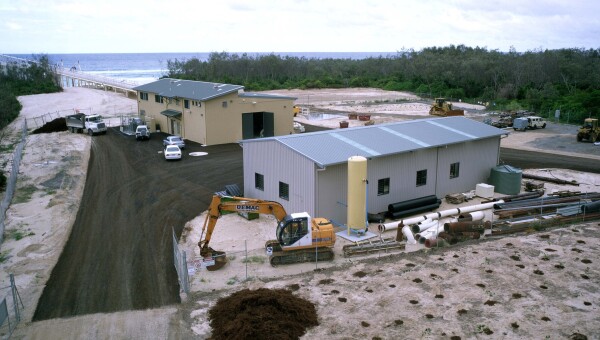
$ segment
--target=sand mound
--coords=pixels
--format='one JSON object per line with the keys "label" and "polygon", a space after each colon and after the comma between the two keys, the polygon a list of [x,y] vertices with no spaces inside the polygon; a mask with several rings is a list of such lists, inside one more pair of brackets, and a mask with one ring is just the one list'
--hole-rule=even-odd
{"label": "sand mound", "polygon": [[262,288],[255,290],[244,289],[224,298],[219,299],[216,304],[209,312],[210,325],[213,330],[212,338],[217,340],[222,339],[297,339],[303,335],[308,327],[318,326],[317,314],[313,303],[293,295],[289,290],[281,289],[270,289]]}
{"label": "sand mound", "polygon": [[48,122],[39,128],[34,130],[31,134],[48,133],[66,131],[67,131],[67,127],[65,118],[60,117],[62,118],[57,118],[49,122]]}

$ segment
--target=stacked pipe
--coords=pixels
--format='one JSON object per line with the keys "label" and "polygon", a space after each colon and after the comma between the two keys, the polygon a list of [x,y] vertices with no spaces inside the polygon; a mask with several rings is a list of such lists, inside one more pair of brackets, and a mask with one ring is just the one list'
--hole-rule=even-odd
{"label": "stacked pipe", "polygon": [[495,212],[501,219],[512,218],[518,216],[528,215],[532,213],[536,213],[541,210],[545,213],[555,212],[557,208],[567,206],[585,199],[586,200],[600,200],[600,194],[596,193],[588,193],[579,195],[566,197],[549,197],[521,200],[522,201],[509,202],[501,204],[496,203],[493,207],[497,210]]}
{"label": "stacked pipe", "polygon": [[423,197],[406,201],[394,203],[388,205],[388,215],[393,219],[398,219],[402,217],[413,215],[421,212],[434,210],[438,208],[442,201],[433,195]]}
{"label": "stacked pipe", "polygon": [[521,200],[510,202],[495,202],[494,209],[499,210],[517,207],[538,206],[542,204],[554,204],[570,202],[576,202],[585,199],[600,199],[600,193],[588,193],[579,195],[566,197],[550,197],[534,198]]}
{"label": "stacked pipe", "polygon": [[[512,202],[520,200],[535,198],[542,196],[544,193],[543,189],[531,192],[507,196],[502,197],[501,200],[505,202]],[[496,201],[500,200],[499,198],[495,198],[487,201],[482,201],[482,203],[496,202]]]}
{"label": "stacked pipe", "polygon": [[448,242],[448,243],[453,244],[469,239],[479,239],[486,229],[491,229],[491,221],[486,221],[484,222],[480,220],[478,221],[462,221],[456,222],[444,223],[443,232],[438,233],[438,238],[441,238]]}
{"label": "stacked pipe", "polygon": [[455,208],[437,212],[430,213],[426,215],[411,217],[407,219],[404,219],[399,222],[397,221],[381,224],[377,225],[380,232],[383,232],[400,228],[427,220],[427,219],[434,220],[440,219],[445,217],[481,211],[486,210],[492,208],[496,204],[501,204],[505,202],[501,200],[500,201],[463,207],[459,208]]}

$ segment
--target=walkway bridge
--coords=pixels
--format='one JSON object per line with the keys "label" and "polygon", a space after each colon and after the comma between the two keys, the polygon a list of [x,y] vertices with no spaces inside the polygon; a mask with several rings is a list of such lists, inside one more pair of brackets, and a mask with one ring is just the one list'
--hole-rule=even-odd
{"label": "walkway bridge", "polygon": [[[132,95],[136,96],[136,91],[132,89],[140,84],[124,80],[123,80],[95,75],[89,73],[83,72],[75,67],[67,68],[57,65],[51,65],[51,69],[56,75],[60,77],[60,84],[64,87],[74,87],[78,86],[102,89],[107,91],[124,92],[127,96]],[[13,64],[25,66],[31,63],[37,63],[37,61],[31,60],[0,54],[0,65]]]}

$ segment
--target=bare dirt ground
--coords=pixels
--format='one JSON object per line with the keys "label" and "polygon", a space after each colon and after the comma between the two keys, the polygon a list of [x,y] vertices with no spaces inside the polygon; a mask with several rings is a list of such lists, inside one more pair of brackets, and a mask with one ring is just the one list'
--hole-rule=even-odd
{"label": "bare dirt ground", "polygon": [[[345,339],[361,337],[389,339],[402,338],[567,338],[577,333],[598,339],[600,323],[597,317],[600,294],[597,289],[600,279],[598,222],[583,223],[531,234],[523,234],[429,250],[407,247],[407,251],[391,255],[375,254],[368,257],[344,258],[339,252],[345,241],[338,237],[336,262],[297,265],[274,268],[264,261],[263,241],[273,238],[274,219],[269,216],[261,216],[258,220],[248,221],[234,214],[223,216],[213,239],[213,247],[228,251],[230,263],[219,272],[209,272],[195,265],[199,227],[205,215],[198,216],[194,201],[184,209],[189,216],[180,244],[188,254],[193,291],[182,303],[149,310],[94,314],[35,322],[30,322],[37,302],[75,223],[85,183],[90,149],[94,147],[94,138],[64,133],[29,136],[18,188],[35,185],[31,198],[22,203],[12,205],[7,214],[7,230],[20,230],[31,235],[19,239],[7,238],[0,249],[9,258],[2,263],[1,286],[7,286],[7,272],[14,272],[25,306],[25,319],[13,337],[32,339],[65,338],[208,338],[211,334],[206,312],[218,299],[244,288],[286,288],[316,305],[320,323],[302,338],[334,338]],[[598,191],[600,180],[596,175],[549,168],[552,175],[578,179],[587,186],[568,186],[567,190]],[[390,93],[364,89],[331,92],[354,101],[385,101]],[[503,140],[503,145],[530,143],[535,150],[540,129]],[[78,108],[97,95],[106,96],[103,91],[76,89],[85,93],[83,102],[74,103],[68,91],[60,102]],[[232,181],[221,183],[198,183],[207,186],[206,195]],[[415,107],[405,110],[411,118],[427,116]],[[322,91],[303,92],[314,103]],[[46,98],[21,97],[27,113],[27,100],[43,102]],[[133,225],[120,232],[135,232],[145,226]],[[368,113],[386,112],[390,116],[395,109],[380,108]],[[122,99],[132,101],[112,93],[106,103]],[[130,199],[140,198],[125,184]],[[155,162],[147,159],[136,164],[138,168]],[[182,202],[189,198],[180,194],[171,201]],[[56,184],[48,189],[43,184],[50,179]],[[565,153],[573,152],[565,138]],[[143,207],[147,213],[162,206]],[[547,190],[564,188],[546,185]],[[106,248],[113,246],[107,241],[102,241]],[[110,219],[102,227],[109,229]],[[161,195],[148,190],[147,195]],[[144,261],[142,257],[130,261]]]}

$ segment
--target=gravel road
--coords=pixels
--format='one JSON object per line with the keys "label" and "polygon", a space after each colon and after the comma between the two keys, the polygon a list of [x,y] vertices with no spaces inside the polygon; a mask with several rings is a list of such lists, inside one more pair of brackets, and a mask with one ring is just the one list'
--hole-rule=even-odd
{"label": "gravel road", "polygon": [[[138,142],[131,136],[126,136],[115,130],[109,130],[107,135],[93,137],[87,179],[80,208],[69,239],[40,299],[33,321],[79,315],[158,307],[179,302],[179,286],[173,264],[172,247],[172,227],[178,238],[185,223],[206,210],[214,192],[223,189],[226,184],[242,184],[242,149],[236,144],[207,147],[188,142],[182,161],[166,162],[162,155],[162,140],[165,134],[155,133],[150,141]],[[205,151],[208,155],[198,157],[188,156],[193,151]]]}

